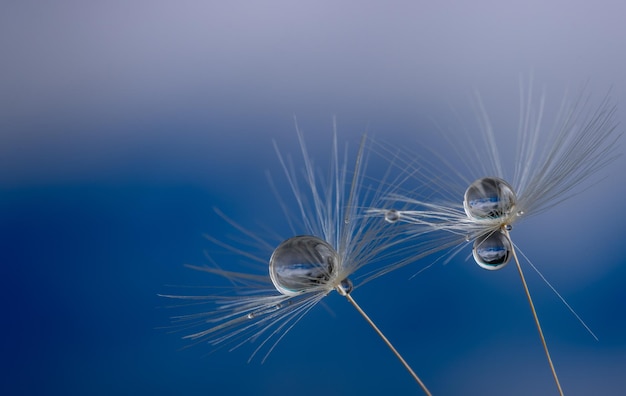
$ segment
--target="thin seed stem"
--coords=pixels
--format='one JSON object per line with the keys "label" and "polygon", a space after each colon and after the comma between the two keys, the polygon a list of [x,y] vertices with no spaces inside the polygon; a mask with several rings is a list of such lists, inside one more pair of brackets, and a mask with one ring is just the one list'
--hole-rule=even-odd
{"label": "thin seed stem", "polygon": [[410,374],[420,386],[426,395],[431,396],[432,395],[425,385],[405,360],[381,331],[370,318],[356,302],[351,295],[344,292],[341,288],[337,288],[338,292],[347,298],[348,300],[364,318],[368,323],[372,327],[402,364]]}
{"label": "thin seed stem", "polygon": [[528,301],[537,327],[542,344],[556,384],[560,395],[563,396],[564,394],[561,386],[553,363],[549,351],[540,323],[536,310],[534,305],[521,267],[518,259],[514,245],[511,241],[509,231],[503,227],[502,229],[504,233],[511,242],[511,248],[513,255],[525,292]]}

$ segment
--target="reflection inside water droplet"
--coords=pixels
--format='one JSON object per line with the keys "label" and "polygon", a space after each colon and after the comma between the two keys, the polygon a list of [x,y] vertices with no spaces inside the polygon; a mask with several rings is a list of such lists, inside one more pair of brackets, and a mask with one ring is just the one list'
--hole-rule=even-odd
{"label": "reflection inside water droplet", "polygon": [[475,220],[494,219],[509,215],[513,209],[516,203],[516,197],[512,187],[505,181],[501,179],[493,177],[485,177],[477,180],[471,184],[465,192],[464,201],[464,208],[468,217]]}
{"label": "reflection inside water droplet", "polygon": [[502,268],[509,262],[511,255],[511,242],[501,231],[495,231],[495,232],[478,237],[474,242],[473,251],[473,256],[477,264],[484,269],[495,270]]}
{"label": "reflection inside water droplet", "polygon": [[333,247],[322,239],[312,236],[305,235],[291,238],[281,243],[274,251],[270,259],[269,266],[270,277],[277,290],[284,295],[296,295],[310,290],[328,282],[338,269],[339,257]]}

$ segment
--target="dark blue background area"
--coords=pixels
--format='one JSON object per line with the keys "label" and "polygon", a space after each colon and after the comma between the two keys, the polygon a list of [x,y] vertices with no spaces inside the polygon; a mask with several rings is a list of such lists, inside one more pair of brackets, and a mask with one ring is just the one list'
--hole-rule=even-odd
{"label": "dark blue background area", "polygon": [[[611,2],[527,2],[502,4],[485,1],[455,4],[336,2],[184,2],[139,1],[93,4],[64,0],[53,4],[34,0],[8,3],[0,14],[0,268],[0,296],[3,302],[0,339],[0,395],[145,395],[420,394],[420,390],[369,326],[343,298],[332,292],[286,335],[263,365],[258,358],[246,363],[257,344],[213,351],[208,345],[189,346],[171,327],[170,317],[180,312],[162,294],[224,282],[184,266],[207,264],[206,250],[225,269],[246,270],[245,261],[216,249],[202,234],[229,242],[236,231],[215,213],[214,207],[257,235],[268,229],[285,238],[292,236],[265,174],[269,171],[282,198],[291,206],[295,204],[271,142],[302,165],[293,118],[295,114],[317,168],[324,170],[329,162],[333,117],[337,118],[339,142],[353,155],[364,132],[389,146],[428,156],[430,147],[452,162],[457,161],[437,128],[473,129],[477,126],[471,91],[480,90],[504,155],[514,150],[519,111],[519,78],[547,94],[546,120],[553,120],[563,91],[573,92],[588,78],[587,91],[598,99],[611,87],[623,129],[626,98],[626,59],[621,51],[626,33],[623,5]],[[557,394],[517,272],[512,265],[494,273],[482,270],[471,261],[469,246],[446,265],[440,263],[409,279],[439,256],[429,257],[357,288],[353,295],[405,357],[435,395],[502,395]],[[594,177],[597,184],[543,214],[516,224],[512,236],[519,246],[600,338],[596,342],[528,265],[523,266],[563,388],[568,395],[621,395],[626,387],[626,254],[624,230],[624,155]],[[392,157],[372,155],[367,169],[371,184],[383,175]],[[405,189],[418,189],[426,180],[409,180]]]}
{"label": "dark blue background area", "polygon": [[[235,187],[215,185],[184,180],[177,182],[155,180],[150,167],[136,168],[134,177],[111,173],[103,180],[37,183],[3,189],[0,207],[5,316],[3,343],[5,385],[11,394],[207,394],[272,394],[296,389],[303,394],[338,394],[418,391],[414,383],[367,325],[342,298],[333,292],[286,336],[264,365],[257,360],[245,363],[255,347],[247,345],[231,353],[201,345],[186,349],[180,333],[169,334],[168,317],[177,313],[171,302],[156,295],[170,292],[170,285],[215,285],[219,280],[184,267],[185,263],[204,264],[203,251],[214,249],[202,236],[203,232],[226,239],[234,230],[213,212],[213,204],[253,230],[261,224],[281,230],[282,214],[260,170],[253,166],[246,172],[224,172],[239,182]],[[409,281],[410,276],[433,259],[428,259],[375,280],[353,294],[411,363],[433,392],[448,394],[498,393],[516,384],[521,394],[552,390],[551,379],[519,280],[513,266],[497,272],[484,271],[465,259],[468,249],[446,266],[438,264]],[[623,316],[625,267],[619,249],[600,252],[601,262],[590,261],[589,266],[609,262],[612,269],[597,278],[568,285],[567,267],[572,267],[565,243],[558,252],[550,252],[552,242],[546,238],[532,239],[537,221],[532,220],[513,231],[519,244],[530,255],[546,258],[535,262],[551,280],[569,287],[559,289],[600,337],[599,343],[593,340],[535,274],[525,267],[563,385],[581,394],[592,388],[614,393],[620,386],[624,358],[626,321]],[[234,259],[219,265],[235,269],[239,260]],[[285,200],[291,198],[283,183]]]}

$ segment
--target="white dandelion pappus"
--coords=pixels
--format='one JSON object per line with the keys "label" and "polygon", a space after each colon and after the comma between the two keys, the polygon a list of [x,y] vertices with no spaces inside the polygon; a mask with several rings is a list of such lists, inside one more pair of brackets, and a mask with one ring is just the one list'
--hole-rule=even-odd
{"label": "white dandelion pappus", "polygon": [[386,224],[375,221],[359,213],[364,207],[382,203],[387,191],[382,183],[373,188],[364,189],[364,172],[366,165],[365,138],[362,139],[353,173],[348,170],[347,149],[344,162],[340,162],[337,139],[335,130],[331,153],[330,169],[327,175],[317,171],[308,153],[303,136],[296,125],[304,166],[302,175],[297,171],[289,157],[283,157],[274,141],[275,149],[296,202],[297,212],[294,216],[288,205],[282,200],[270,177],[270,184],[275,192],[293,236],[281,242],[277,247],[231,220],[218,211],[221,216],[249,240],[269,254],[265,257],[260,257],[246,249],[239,248],[212,237],[208,237],[214,244],[262,265],[255,274],[227,271],[216,264],[192,268],[225,278],[233,284],[231,288],[220,289],[221,293],[206,296],[164,295],[171,298],[191,301],[210,308],[199,313],[174,317],[174,322],[190,334],[183,337],[198,342],[206,342],[217,348],[227,346],[232,350],[250,342],[259,342],[249,361],[265,348],[264,361],[285,335],[319,302],[332,291],[336,291],[351,303],[383,340],[427,395],[431,395],[422,381],[352,297],[351,292],[363,283],[353,285],[350,276],[364,266],[371,266],[397,256],[398,251],[391,248],[401,242],[401,237]]}
{"label": "white dandelion pappus", "polygon": [[[597,107],[592,107],[589,97],[582,94],[573,102],[568,101],[566,94],[552,128],[549,132],[544,129],[543,111],[545,103],[543,94],[538,107],[532,107],[533,92],[525,93],[520,82],[520,119],[518,127],[515,164],[512,179],[505,172],[500,160],[495,133],[479,96],[477,96],[479,125],[484,132],[478,146],[473,139],[458,139],[451,145],[462,164],[461,168],[454,167],[446,158],[439,156],[439,168],[426,160],[414,162],[408,160],[402,164],[407,172],[430,182],[427,199],[416,199],[407,194],[393,194],[389,199],[414,206],[411,210],[399,210],[386,208],[369,210],[369,215],[384,216],[387,221],[402,222],[412,224],[419,258],[442,250],[453,249],[449,259],[469,243],[473,245],[472,254],[478,266],[490,270],[502,269],[513,257],[535,321],[550,368],[559,393],[563,393],[517,254],[519,247],[512,242],[510,232],[514,224],[527,217],[537,215],[573,196],[584,188],[583,183],[617,157],[616,144],[621,135],[617,128],[615,117],[616,108],[607,94]],[[526,260],[592,335],[598,339],[525,255]]]}

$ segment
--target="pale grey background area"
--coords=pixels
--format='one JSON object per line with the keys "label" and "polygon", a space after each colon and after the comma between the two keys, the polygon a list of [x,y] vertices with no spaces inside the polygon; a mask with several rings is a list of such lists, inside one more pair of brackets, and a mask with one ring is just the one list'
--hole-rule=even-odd
{"label": "pale grey background area", "polygon": [[[145,2],[137,1],[113,3],[60,1],[53,4],[35,2],[11,2],[3,7],[1,40],[3,57],[0,85],[2,94],[3,154],[11,166],[4,168],[2,178],[37,175],[42,163],[49,172],[62,165],[56,164],[57,146],[67,146],[65,158],[100,166],[108,159],[96,154],[104,149],[125,159],[136,155],[143,138],[155,136],[152,126],[170,122],[176,125],[200,124],[198,128],[167,128],[157,136],[180,150],[208,140],[215,151],[192,155],[209,162],[211,155],[241,143],[215,126],[230,124],[239,136],[293,134],[286,125],[295,113],[305,126],[313,119],[327,121],[333,114],[352,129],[370,126],[378,135],[397,133],[389,118],[399,123],[412,116],[414,123],[451,103],[463,107],[471,90],[478,89],[488,97],[516,97],[518,76],[533,72],[539,84],[560,96],[564,86],[577,86],[588,79],[594,91],[605,92],[611,84],[618,99],[623,99],[625,65],[620,2],[554,2],[442,2],[435,4],[415,2],[262,2]],[[272,130],[255,129],[253,121],[271,124]],[[507,100],[495,104],[517,111]],[[94,132],[95,128],[107,128],[107,134]],[[12,147],[22,148],[19,156]]]}
{"label": "pale grey background area", "polygon": [[[583,85],[598,99],[611,89],[623,129],[626,99],[625,8],[619,1],[430,2],[232,1],[130,1],[108,2],[58,1],[9,1],[0,6],[0,234],[2,238],[3,298],[8,304],[4,328],[2,382],[10,394],[101,394],[126,393],[175,394],[379,393],[386,389],[403,395],[418,390],[367,326],[335,295],[291,330],[266,364],[244,364],[253,347],[201,357],[210,349],[201,345],[181,352],[178,337],[158,329],[171,313],[156,296],[166,284],[198,280],[182,263],[202,263],[204,249],[210,248],[201,233],[224,234],[210,207],[218,206],[252,229],[261,221],[279,225],[281,213],[264,181],[267,168],[282,182],[271,140],[275,139],[283,151],[296,153],[295,115],[319,164],[326,164],[334,116],[337,120],[340,139],[355,148],[362,133],[407,148],[441,144],[434,124],[454,123],[451,108],[467,113],[474,90],[479,90],[506,146],[507,136],[517,126],[519,83],[533,77],[536,90],[544,89],[553,105],[567,88],[574,92]],[[483,271],[460,257],[408,280],[425,262],[374,281],[355,294],[436,394],[549,394],[555,389],[513,267],[494,274]],[[604,180],[588,191],[515,229],[516,241],[601,338],[598,343],[588,336],[536,275],[529,279],[563,385],[568,394],[620,394],[626,386],[626,361],[623,226],[626,215],[623,205],[625,160],[623,156],[595,178]]]}

